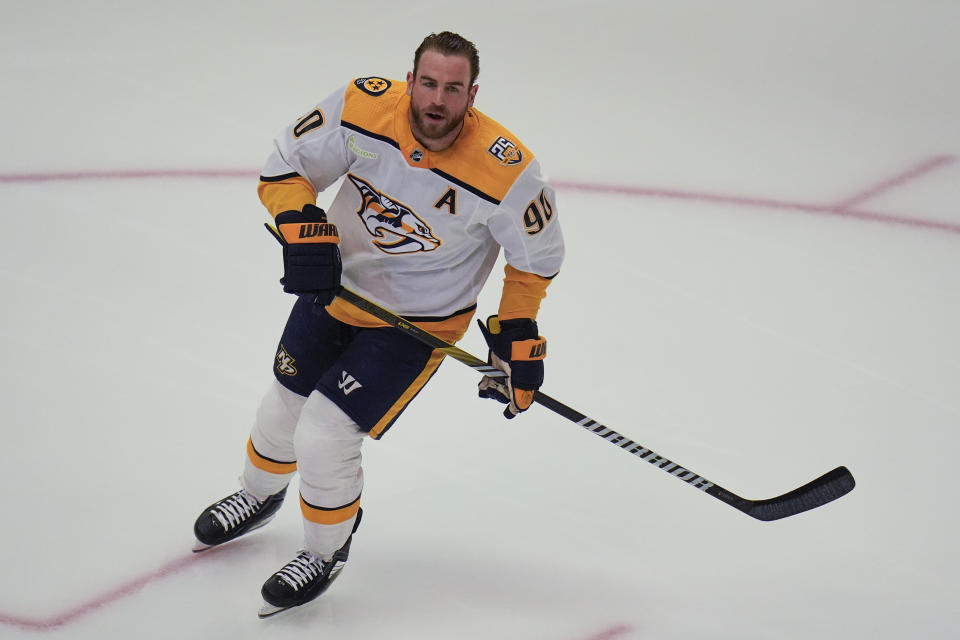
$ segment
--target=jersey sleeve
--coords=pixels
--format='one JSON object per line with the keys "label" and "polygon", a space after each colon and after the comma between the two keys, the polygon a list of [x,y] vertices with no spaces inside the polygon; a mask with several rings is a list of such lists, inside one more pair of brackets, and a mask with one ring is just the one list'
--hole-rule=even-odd
{"label": "jersey sleeve", "polygon": [[268,210],[274,216],[283,211],[294,209],[299,210],[304,204],[316,202],[316,194],[327,188],[348,171],[349,166],[344,131],[340,125],[344,102],[345,89],[341,89],[325,99],[276,137],[273,148],[262,169],[258,189],[260,199]]}
{"label": "jersey sleeve", "polygon": [[560,270],[564,256],[564,242],[559,222],[554,190],[543,175],[538,161],[534,159],[517,179],[488,221],[488,226],[493,237],[502,247],[507,264],[500,306],[501,319],[520,318],[536,318],[540,301],[546,294],[546,289],[551,280]]}

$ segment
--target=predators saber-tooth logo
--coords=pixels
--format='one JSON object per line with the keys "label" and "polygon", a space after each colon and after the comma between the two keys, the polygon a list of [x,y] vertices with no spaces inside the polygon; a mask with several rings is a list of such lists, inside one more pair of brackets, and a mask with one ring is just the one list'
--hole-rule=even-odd
{"label": "predators saber-tooth logo", "polygon": [[347,174],[347,178],[360,191],[361,203],[357,213],[369,232],[374,238],[372,242],[380,250],[389,254],[399,254],[434,251],[441,244],[441,240],[433,235],[431,227],[420,218],[408,207],[396,201],[376,189],[368,182],[352,174]]}

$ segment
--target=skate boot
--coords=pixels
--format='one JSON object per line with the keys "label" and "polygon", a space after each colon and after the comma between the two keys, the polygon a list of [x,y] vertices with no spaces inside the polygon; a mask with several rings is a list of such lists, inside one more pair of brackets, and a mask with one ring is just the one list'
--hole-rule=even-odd
{"label": "skate boot", "polygon": [[[324,593],[339,574],[348,559],[352,537],[352,533],[345,544],[333,554],[329,562],[306,550],[299,551],[297,556],[269,578],[262,586],[261,593],[265,601],[258,614],[261,619],[288,609],[308,603]],[[358,514],[353,531],[357,530],[362,514],[362,509]]]}
{"label": "skate boot", "polygon": [[197,519],[193,527],[197,542],[192,551],[202,551],[211,547],[225,543],[268,523],[283,503],[286,491],[286,486],[284,489],[261,502],[243,489],[209,506]]}

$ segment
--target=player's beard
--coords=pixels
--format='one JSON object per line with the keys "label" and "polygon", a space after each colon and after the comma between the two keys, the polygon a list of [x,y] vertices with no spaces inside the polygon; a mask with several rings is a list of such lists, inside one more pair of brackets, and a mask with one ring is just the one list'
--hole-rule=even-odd
{"label": "player's beard", "polygon": [[[429,107],[422,109],[411,102],[410,109],[417,136],[422,143],[426,144],[433,140],[441,139],[448,135],[463,124],[466,112],[466,107],[458,113],[449,114],[446,110]],[[443,120],[435,121],[425,114],[426,110],[440,113],[444,116]]]}

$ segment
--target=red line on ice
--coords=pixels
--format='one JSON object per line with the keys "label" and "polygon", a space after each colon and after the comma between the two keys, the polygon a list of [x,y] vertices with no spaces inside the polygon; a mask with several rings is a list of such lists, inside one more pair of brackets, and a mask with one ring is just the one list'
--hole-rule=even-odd
{"label": "red line on ice", "polygon": [[[825,205],[774,199],[691,191],[572,181],[553,181],[554,187],[564,190],[637,197],[687,200],[806,213],[810,214],[851,218],[917,228],[932,229],[960,234],[960,224],[921,217],[873,212],[853,209],[854,206],[955,161],[954,156],[942,155],[932,157],[890,178],[884,180],[838,203]],[[39,173],[0,174],[0,183],[26,183],[95,180],[177,178],[195,179],[256,178],[258,171],[253,169],[137,169],[131,170],[105,170]]]}
{"label": "red line on ice", "polygon": [[98,180],[131,179],[176,178],[200,178],[204,179],[225,178],[256,178],[258,174],[257,170],[241,169],[144,169],[142,170],[102,170],[37,173],[26,173],[0,174],[0,183],[20,183]]}
{"label": "red line on ice", "polygon": [[[136,592],[150,582],[175,574],[196,560],[200,556],[192,552],[190,554],[178,557],[157,569],[130,580],[95,597],[88,601],[50,617],[36,618],[21,616],[0,612],[0,624],[34,630],[51,630],[71,623],[83,616],[104,607]],[[211,549],[202,555],[214,555],[219,549]]]}
{"label": "red line on ice", "polygon": [[953,233],[960,233],[960,223],[955,223],[932,219],[841,208],[836,205],[824,205],[782,200],[680,190],[675,190],[565,181],[552,181],[556,189],[638,197],[686,200],[777,210],[801,212],[808,214],[851,218],[917,228],[933,229]]}
{"label": "red line on ice", "polygon": [[630,632],[634,629],[627,625],[618,625],[596,633],[584,639],[585,640],[613,640],[618,637]]}
{"label": "red line on ice", "polygon": [[909,168],[896,175],[879,182],[833,206],[838,211],[845,211],[870,199],[929,173],[938,168],[951,164],[956,159],[951,156],[944,155],[932,157]]}

